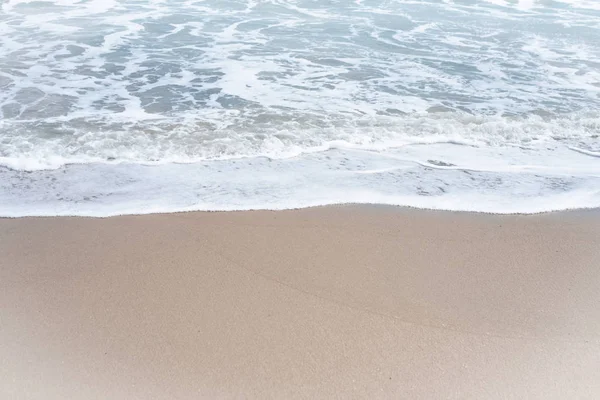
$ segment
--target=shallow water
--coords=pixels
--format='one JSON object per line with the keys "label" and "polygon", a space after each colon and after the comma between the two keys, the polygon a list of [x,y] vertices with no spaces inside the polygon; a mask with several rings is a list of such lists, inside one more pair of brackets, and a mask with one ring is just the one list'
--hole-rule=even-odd
{"label": "shallow water", "polygon": [[531,212],[600,206],[600,4],[594,1],[500,1],[456,1],[362,0],[351,1],[265,0],[150,1],[70,0],[37,1],[9,0],[0,3],[0,152],[0,215],[106,215],[184,210],[277,209],[346,202],[381,203],[445,209],[497,212]]}

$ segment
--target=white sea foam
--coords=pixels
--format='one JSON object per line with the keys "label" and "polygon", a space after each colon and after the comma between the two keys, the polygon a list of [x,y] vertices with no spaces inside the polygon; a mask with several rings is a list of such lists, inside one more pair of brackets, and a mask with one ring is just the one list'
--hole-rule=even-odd
{"label": "white sea foam", "polygon": [[0,214],[6,216],[43,215],[79,215],[102,216],[176,211],[211,210],[282,209],[344,203],[376,203],[442,209],[504,213],[530,213],[572,208],[597,207],[600,203],[600,172],[596,158],[565,149],[557,149],[531,157],[529,149],[507,148],[501,155],[496,151],[451,144],[431,145],[408,145],[383,154],[364,150],[338,149],[309,154],[298,158],[275,160],[261,158],[152,166],[133,164],[106,165],[102,164],[71,165],[65,168],[32,173],[13,170],[0,170]]}
{"label": "white sea foam", "polygon": [[535,0],[468,2],[461,1],[365,0],[350,2],[295,0],[237,0],[227,1],[5,0],[0,13],[0,215],[104,215],[201,209],[285,208],[348,202],[366,202],[491,212],[529,212],[599,206],[600,107],[600,8],[596,2],[584,0],[539,1]]}

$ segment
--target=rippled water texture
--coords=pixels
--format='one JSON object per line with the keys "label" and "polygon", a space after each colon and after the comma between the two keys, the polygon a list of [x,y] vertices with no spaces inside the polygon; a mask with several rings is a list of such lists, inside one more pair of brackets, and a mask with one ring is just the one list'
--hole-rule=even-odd
{"label": "rippled water texture", "polygon": [[56,0],[48,1],[0,0],[0,164],[7,168],[0,169],[0,215],[63,214],[97,215],[191,209],[283,208],[345,202],[376,202],[439,208],[499,212],[529,212],[600,205],[600,2],[580,0],[456,1],[362,0],[351,1],[265,0],[142,0]]}

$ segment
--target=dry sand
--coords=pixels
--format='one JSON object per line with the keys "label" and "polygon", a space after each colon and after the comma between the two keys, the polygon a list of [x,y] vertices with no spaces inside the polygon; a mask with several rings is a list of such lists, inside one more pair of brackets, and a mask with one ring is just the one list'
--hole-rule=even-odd
{"label": "dry sand", "polygon": [[32,218],[0,220],[0,399],[128,399],[265,398],[404,398],[408,399],[469,398],[600,399],[600,213],[595,211],[525,216],[500,216],[420,211],[383,207],[327,207],[285,212],[197,213],[89,219],[85,218]]}

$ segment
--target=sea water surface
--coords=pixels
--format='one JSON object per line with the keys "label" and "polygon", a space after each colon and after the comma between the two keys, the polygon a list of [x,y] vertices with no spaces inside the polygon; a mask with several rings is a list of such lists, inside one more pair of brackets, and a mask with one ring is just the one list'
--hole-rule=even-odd
{"label": "sea water surface", "polygon": [[341,203],[376,203],[442,209],[506,213],[525,213],[600,206],[600,1],[585,0],[0,0],[0,216],[53,215],[107,215],[193,210],[281,209]]}

